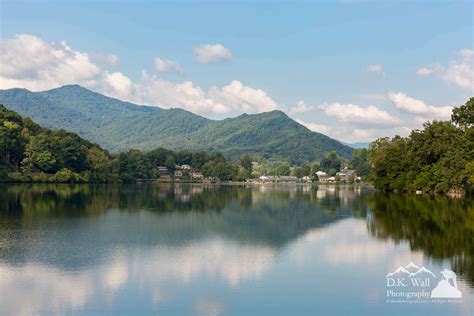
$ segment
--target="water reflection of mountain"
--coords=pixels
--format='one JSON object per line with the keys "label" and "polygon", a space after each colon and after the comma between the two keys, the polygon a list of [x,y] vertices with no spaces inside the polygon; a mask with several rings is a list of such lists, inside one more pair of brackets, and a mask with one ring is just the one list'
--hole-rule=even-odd
{"label": "water reflection of mountain", "polygon": [[453,199],[441,196],[423,196],[379,193],[370,197],[369,202],[373,215],[368,224],[368,228],[371,234],[380,239],[391,239],[397,242],[408,242],[412,250],[420,250],[432,258],[441,260],[446,259],[450,260],[454,271],[468,280],[471,286],[474,286],[474,202],[473,198]]}
{"label": "water reflection of mountain", "polygon": [[369,208],[368,225],[369,232],[377,238],[409,243],[412,250],[420,250],[432,258],[450,260],[454,271],[474,284],[474,201],[468,198],[455,200],[442,197],[434,197],[377,193],[359,188],[313,187],[308,186],[262,187],[184,185],[106,186],[70,185],[12,185],[0,187],[0,261],[16,263],[33,261],[68,268],[85,266],[101,262],[106,254],[122,249],[150,247],[158,245],[185,245],[191,242],[216,237],[246,245],[260,247],[277,251],[309,230],[331,224],[342,218],[353,216],[364,218]]}
{"label": "water reflection of mountain", "polygon": [[356,188],[341,189],[332,187],[318,190],[310,186],[288,187],[257,187],[182,185],[109,186],[63,185],[16,185],[0,187],[0,200],[3,205],[3,211],[0,215],[0,233],[3,241],[0,245],[0,259],[7,261],[13,261],[17,263],[34,261],[66,267],[84,266],[100,262],[101,255],[122,248],[145,247],[157,245],[173,245],[215,236],[247,244],[276,248],[282,247],[311,228],[320,227],[349,216],[365,216],[366,193]]}

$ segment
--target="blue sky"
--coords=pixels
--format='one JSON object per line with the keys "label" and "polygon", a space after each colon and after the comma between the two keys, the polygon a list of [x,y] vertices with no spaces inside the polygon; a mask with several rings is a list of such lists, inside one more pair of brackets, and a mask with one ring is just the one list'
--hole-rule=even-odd
{"label": "blue sky", "polygon": [[[427,119],[446,119],[450,106],[463,104],[472,94],[473,2],[355,2],[237,2],[73,1],[1,1],[1,51],[0,88],[23,87],[33,90],[43,90],[69,83],[77,83],[106,94],[135,102],[166,107],[181,107],[211,118],[234,116],[244,112],[254,113],[280,108],[309,128],[346,141],[366,141],[383,136],[404,135]],[[208,60],[204,62],[197,57],[199,47]],[[162,63],[155,64],[157,57]]]}

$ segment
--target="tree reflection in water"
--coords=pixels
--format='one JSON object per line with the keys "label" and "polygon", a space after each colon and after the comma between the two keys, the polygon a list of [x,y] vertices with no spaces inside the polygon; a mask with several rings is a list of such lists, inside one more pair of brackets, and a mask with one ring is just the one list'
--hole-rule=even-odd
{"label": "tree reflection in water", "polygon": [[474,199],[470,198],[454,199],[443,196],[421,196],[409,194],[391,194],[377,193],[369,198],[369,204],[374,216],[368,222],[368,230],[375,237],[381,239],[391,239],[398,243],[407,241],[412,250],[420,250],[433,259],[441,260],[446,259],[450,260],[454,271],[468,280],[470,286],[474,288]]}
{"label": "tree reflection in water", "polygon": [[[27,254],[32,245],[27,242],[14,242],[15,238],[26,238],[33,222],[37,220],[62,220],[98,217],[111,210],[132,213],[146,212],[156,217],[172,214],[177,215],[170,227],[155,227],[159,233],[143,229],[130,231],[125,229],[102,232],[107,235],[96,241],[87,235],[81,238],[91,238],[90,243],[97,247],[90,252],[100,254],[100,249],[119,243],[137,243],[151,245],[176,240],[176,235],[181,234],[183,239],[197,238],[210,234],[218,234],[235,241],[279,248],[283,247],[312,228],[327,225],[346,217],[367,218],[368,232],[377,239],[391,239],[397,243],[408,242],[412,250],[421,250],[431,258],[450,260],[454,271],[474,285],[474,202],[472,198],[455,199],[439,196],[421,196],[405,194],[386,194],[359,187],[273,186],[258,187],[202,185],[71,185],[36,184],[32,185],[0,185],[0,232],[21,230],[22,234],[5,236],[4,240],[14,239],[0,247],[0,259],[7,260],[12,253],[21,258]],[[82,256],[77,262],[61,260],[54,264],[67,265],[91,264]],[[73,256],[75,240],[70,240],[71,249],[62,252]],[[191,220],[194,216],[206,216],[204,220]],[[137,237],[131,238],[122,238],[125,233]],[[99,256],[93,255],[89,260],[100,260]],[[47,236],[43,243],[48,243]]]}

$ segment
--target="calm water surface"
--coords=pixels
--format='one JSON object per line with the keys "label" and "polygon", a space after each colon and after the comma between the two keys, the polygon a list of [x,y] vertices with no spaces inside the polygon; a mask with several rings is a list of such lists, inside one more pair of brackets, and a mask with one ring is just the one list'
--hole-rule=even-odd
{"label": "calm water surface", "polygon": [[[300,314],[343,315],[423,314],[430,315],[472,315],[474,310],[474,201],[467,199],[377,193],[369,188],[299,187],[260,187],[181,185],[116,186],[59,185],[0,185],[0,314],[109,314],[216,315],[296,315]],[[463,296],[460,300],[421,303],[387,302],[387,273],[411,262],[424,266],[435,274],[434,284],[442,279],[440,272],[444,267],[457,273],[457,285]]]}

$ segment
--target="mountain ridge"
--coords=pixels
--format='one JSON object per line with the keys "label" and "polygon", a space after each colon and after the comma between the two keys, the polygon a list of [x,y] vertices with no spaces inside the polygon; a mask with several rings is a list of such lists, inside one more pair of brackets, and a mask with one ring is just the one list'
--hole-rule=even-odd
{"label": "mountain ridge", "polygon": [[43,126],[57,129],[62,128],[75,133],[114,152],[135,149],[147,151],[159,147],[175,150],[206,151],[219,151],[231,159],[236,159],[242,154],[258,155],[264,158],[276,157],[287,160],[291,163],[299,164],[322,159],[327,152],[335,151],[344,158],[349,158],[353,151],[350,147],[325,135],[311,131],[287,116],[284,112],[277,110],[255,114],[245,114],[221,120],[212,120],[180,108],[165,109],[153,106],[135,104],[106,96],[77,85],[68,85],[46,91],[34,92],[20,88],[0,90],[0,103],[24,116],[28,116]]}

